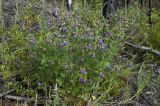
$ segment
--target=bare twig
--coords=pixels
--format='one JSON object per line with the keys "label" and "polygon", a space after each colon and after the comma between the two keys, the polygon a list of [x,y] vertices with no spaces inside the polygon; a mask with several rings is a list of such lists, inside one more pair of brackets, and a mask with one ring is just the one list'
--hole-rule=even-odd
{"label": "bare twig", "polygon": [[152,53],[156,55],[160,56],[160,52],[155,50],[151,48],[145,47],[140,45],[136,45],[128,42],[124,42],[125,44],[134,48],[144,50],[144,51]]}

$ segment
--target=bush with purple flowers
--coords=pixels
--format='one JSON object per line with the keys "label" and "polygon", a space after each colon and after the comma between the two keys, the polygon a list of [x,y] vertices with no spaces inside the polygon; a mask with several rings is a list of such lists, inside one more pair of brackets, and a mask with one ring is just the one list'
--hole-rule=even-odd
{"label": "bush with purple flowers", "polygon": [[[59,91],[62,96],[62,100],[71,102],[75,102],[75,105],[85,103],[89,100],[96,101],[100,100],[103,101],[107,100],[110,101],[110,97],[116,98],[120,96],[125,96],[126,92],[125,93],[124,88],[129,91],[128,80],[132,73],[131,71],[131,67],[127,67],[127,65],[123,67],[116,63],[120,62],[114,59],[117,57],[119,51],[122,49],[123,45],[121,42],[124,38],[125,35],[124,30],[125,29],[121,30],[120,25],[113,25],[110,27],[104,28],[104,24],[105,20],[101,18],[101,12],[99,11],[96,12],[92,10],[88,11],[81,9],[83,10],[79,10],[81,14],[77,16],[74,12],[69,16],[62,12],[60,16],[56,17],[52,17],[48,20],[45,16],[34,16],[39,19],[36,20],[38,26],[36,30],[28,30],[31,28],[22,28],[18,26],[8,29],[7,31],[2,28],[0,30],[0,38],[3,31],[2,37],[3,39],[0,43],[0,58],[3,64],[0,63],[0,70],[7,71],[13,74],[20,74],[24,79],[28,77],[27,84],[28,84],[30,80],[34,83],[38,83],[38,87],[33,89],[36,90],[44,84],[48,86],[55,86],[59,88]],[[7,40],[4,39],[9,34]]]}
{"label": "bush with purple flowers", "polygon": [[[14,45],[10,45],[10,49],[14,50],[9,51],[13,56],[8,63],[6,59],[6,64],[12,64],[9,68],[13,72],[19,73],[23,76],[28,76],[32,79],[34,79],[38,82],[46,83],[48,85],[53,85],[57,84],[59,88],[67,94],[67,92],[70,92],[70,95],[74,96],[83,100],[89,100],[91,91],[95,95],[99,95],[96,93],[100,90],[103,91],[109,87],[117,85],[119,86],[124,83],[116,81],[114,82],[110,81],[115,79],[115,77],[112,78],[112,69],[111,64],[113,57],[117,53],[118,49],[118,41],[113,41],[114,32],[112,36],[105,37],[100,33],[103,26],[99,25],[91,28],[90,26],[84,23],[82,19],[77,21],[76,17],[68,17],[68,21],[60,20],[64,24],[62,27],[60,22],[54,22],[55,26],[47,23],[47,31],[43,26],[42,22],[42,28],[37,31],[30,33],[25,33],[20,28],[19,31],[15,31],[10,30],[10,34],[15,36],[10,37],[13,39],[5,44],[9,45],[10,41]],[[77,24],[74,22],[75,20],[79,23],[83,24]],[[96,29],[97,26],[100,29]],[[99,18],[98,16],[95,18]]]}

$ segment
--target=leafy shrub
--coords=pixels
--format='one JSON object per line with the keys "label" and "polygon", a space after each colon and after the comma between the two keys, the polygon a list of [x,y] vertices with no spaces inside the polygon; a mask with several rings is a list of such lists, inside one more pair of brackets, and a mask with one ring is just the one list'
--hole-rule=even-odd
{"label": "leafy shrub", "polygon": [[[57,83],[60,88],[66,92],[67,91],[73,95],[77,97],[79,96],[88,100],[90,92],[97,92],[101,90],[111,89],[115,84],[115,90],[118,91],[117,87],[122,87],[123,81],[118,81],[118,73],[111,69],[112,63],[112,58],[118,51],[117,47],[119,46],[118,43],[119,41],[114,40],[116,33],[112,32],[108,32],[104,38],[101,32],[100,34],[102,28],[99,26],[100,30],[94,29],[89,28],[84,24],[79,25],[74,23],[74,18],[71,17],[64,21],[65,25],[59,28],[53,26],[50,30],[43,27],[44,25],[44,23],[39,23],[42,27],[38,32],[29,33],[25,32],[21,29],[16,27],[9,31],[10,38],[11,40],[4,43],[5,44],[3,48],[4,50],[3,56],[4,64],[8,70],[14,72],[19,73],[23,76],[29,77],[36,80],[40,82],[45,82],[45,83],[54,85]],[[61,22],[57,22],[58,25]]]}
{"label": "leafy shrub", "polygon": [[[3,39],[0,46],[2,51],[0,52],[3,63],[0,67],[1,71],[7,71],[18,74],[31,79],[34,81],[41,83],[45,83],[48,85],[57,85],[63,95],[71,99],[70,101],[74,100],[79,102],[79,100],[86,101],[91,97],[98,96],[102,97],[107,95],[116,96],[120,95],[122,92],[127,93],[122,90],[122,88],[130,89],[129,88],[126,83],[127,79],[131,74],[131,70],[127,63],[125,68],[116,67],[114,66],[116,62],[113,61],[114,56],[118,54],[119,49],[121,49],[122,45],[119,41],[122,41],[125,34],[120,28],[123,25],[114,25],[110,29],[104,28],[104,21],[101,17],[100,12],[88,11],[81,10],[79,16],[75,15],[74,14],[72,18],[67,16],[55,18],[51,21],[48,20],[41,16],[36,16],[30,21],[35,21],[37,25],[36,30],[27,30],[30,28],[20,28],[19,26],[15,26],[7,31],[2,30],[2,38],[4,38],[8,35],[9,40],[5,40]],[[91,13],[95,13],[90,16],[85,15]],[[104,29],[108,30],[105,33]]]}

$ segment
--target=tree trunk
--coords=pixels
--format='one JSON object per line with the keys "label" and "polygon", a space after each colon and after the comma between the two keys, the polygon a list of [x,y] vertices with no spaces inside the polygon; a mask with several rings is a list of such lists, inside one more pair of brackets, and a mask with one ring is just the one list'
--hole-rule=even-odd
{"label": "tree trunk", "polygon": [[72,0],[65,0],[68,12],[69,11],[71,11],[73,9],[72,4]]}

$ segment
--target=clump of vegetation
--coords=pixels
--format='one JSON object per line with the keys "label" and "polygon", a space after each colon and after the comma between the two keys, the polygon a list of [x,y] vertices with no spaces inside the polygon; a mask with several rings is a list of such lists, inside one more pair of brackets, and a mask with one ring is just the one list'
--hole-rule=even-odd
{"label": "clump of vegetation", "polygon": [[153,13],[152,17],[153,21],[153,24],[151,28],[152,29],[148,29],[149,33],[148,31],[148,42],[150,46],[157,50],[160,50],[160,46],[158,42],[160,41],[160,30],[159,32],[160,28],[160,15],[158,11],[157,13],[156,9]]}
{"label": "clump of vegetation", "polygon": [[[60,104],[69,105],[75,105],[79,106],[88,104],[97,105],[106,102],[110,105],[117,104],[126,104],[130,102],[135,98],[141,94],[150,80],[150,74],[146,75],[144,70],[146,69],[145,64],[140,63],[138,65],[134,63],[134,57],[129,58],[119,61],[124,45],[123,41],[130,39],[134,40],[135,36],[128,35],[134,33],[132,30],[140,26],[142,21],[146,20],[145,16],[141,17],[140,15],[135,17],[136,12],[141,10],[136,7],[131,6],[126,14],[123,10],[117,11],[117,14],[114,14],[111,19],[112,22],[106,23],[101,14],[101,10],[96,7],[86,8],[89,10],[76,8],[73,12],[60,11],[60,13],[55,12],[54,16],[46,14],[44,10],[36,14],[36,12],[32,10],[32,6],[28,5],[25,9],[22,19],[16,20],[19,21],[11,27],[7,29],[0,27],[0,74],[4,75],[6,79],[13,75],[20,75],[21,79],[19,81],[8,83],[7,87],[16,89],[19,96],[22,92],[24,96],[32,96],[38,98],[37,96],[48,96],[47,104],[62,105]],[[151,37],[147,35],[147,39],[153,48],[158,47],[153,42],[157,42]],[[153,28],[154,33],[158,34],[159,23],[157,23]],[[158,20],[160,19],[156,12],[153,17]],[[134,95],[132,91],[134,87],[130,83],[136,84],[135,85]],[[75,2],[75,5],[81,6],[81,4]],[[22,20],[26,24],[19,24]],[[137,81],[130,81],[134,77]],[[44,1],[42,3],[44,8],[45,6]],[[25,95],[24,91],[26,90]]]}

